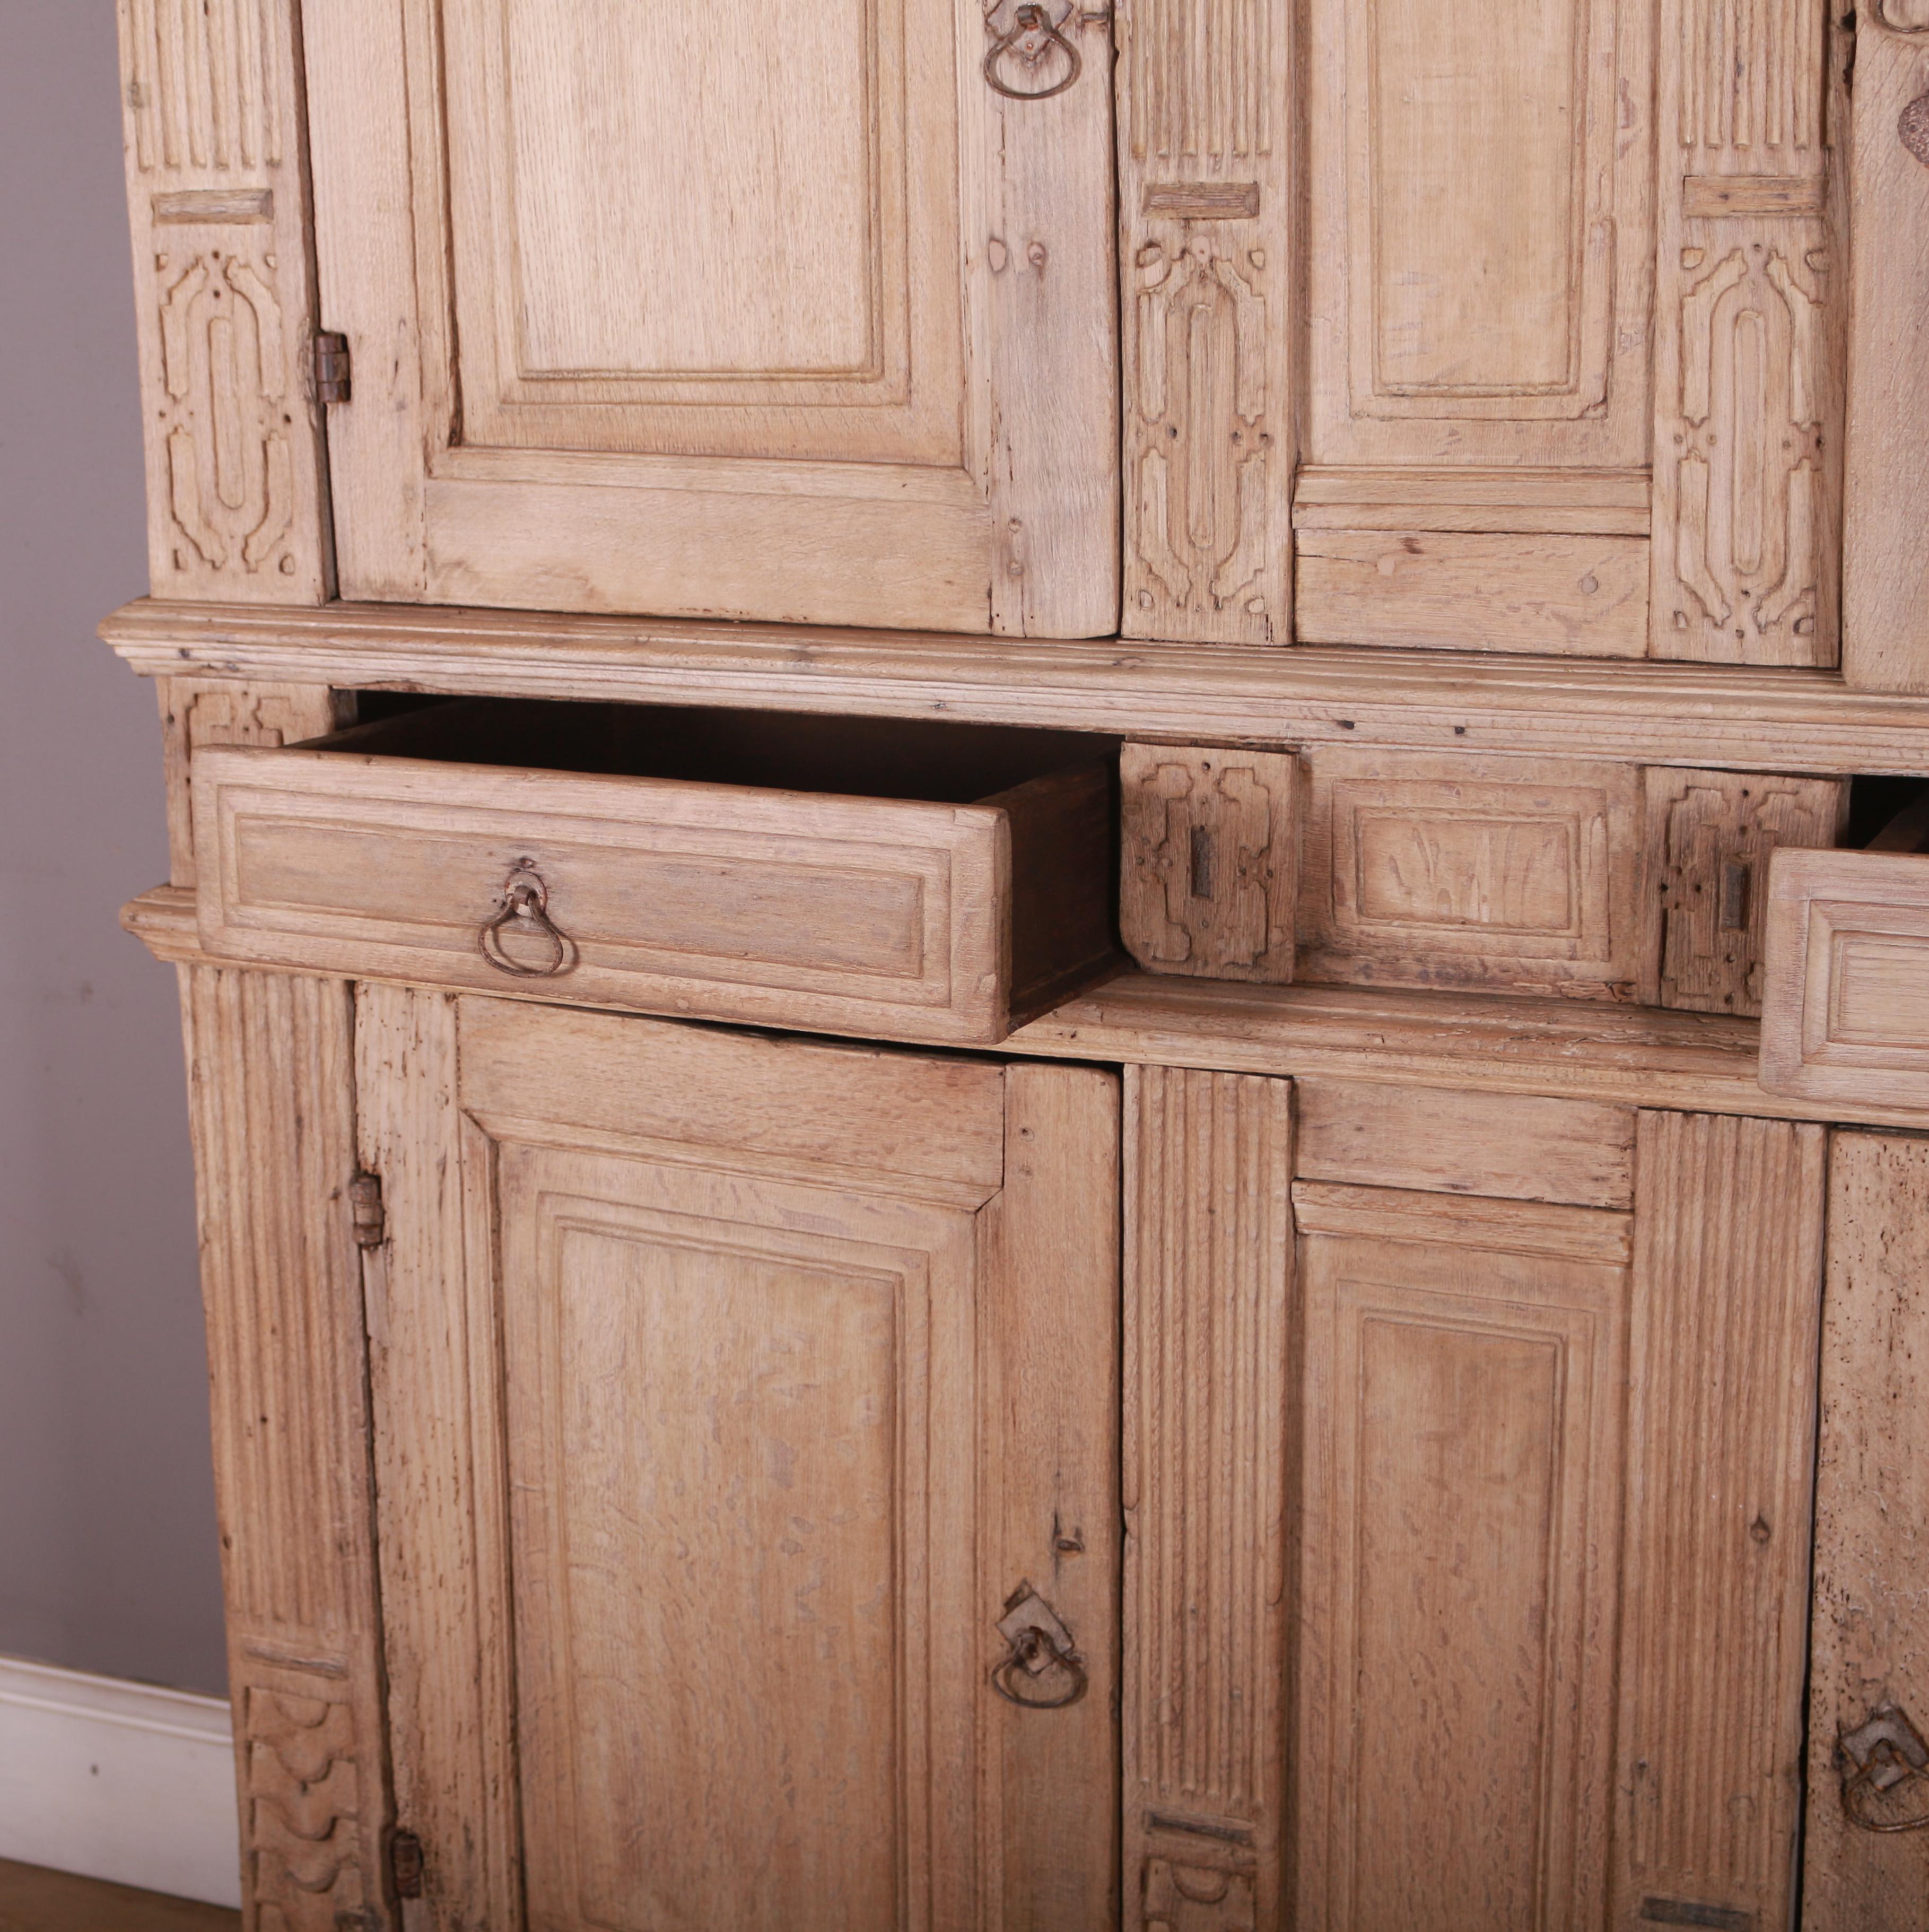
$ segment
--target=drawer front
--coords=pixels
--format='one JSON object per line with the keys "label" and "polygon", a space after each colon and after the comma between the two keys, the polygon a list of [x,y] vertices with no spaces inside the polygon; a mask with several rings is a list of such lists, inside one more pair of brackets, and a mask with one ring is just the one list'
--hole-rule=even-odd
{"label": "drawer front", "polygon": [[1385,753],[1321,748],[1310,754],[1298,909],[1301,977],[1316,981],[1632,998],[1638,970],[1640,774],[1634,766],[1564,759]]}
{"label": "drawer front", "polygon": [[215,956],[237,960],[818,1030],[973,1044],[994,1043],[1009,1027],[1010,829],[1000,808],[814,796],[646,778],[605,778],[321,752],[217,748],[196,758],[193,792],[202,940]]}
{"label": "drawer front", "polygon": [[1777,854],[1771,866],[1760,1080],[1768,1091],[1794,1097],[1900,1107],[1929,1106],[1929,856],[1868,853],[1790,850]]}

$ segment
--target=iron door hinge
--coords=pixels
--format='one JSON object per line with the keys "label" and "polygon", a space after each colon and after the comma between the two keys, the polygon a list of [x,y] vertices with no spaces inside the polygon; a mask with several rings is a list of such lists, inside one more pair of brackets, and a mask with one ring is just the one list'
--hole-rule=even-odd
{"label": "iron door hinge", "polygon": [[370,1249],[381,1246],[386,1239],[386,1210],[380,1176],[364,1172],[357,1173],[350,1181],[348,1190],[355,1241],[360,1248]]}
{"label": "iron door hinge", "polygon": [[314,379],[316,400],[323,405],[347,403],[352,398],[352,362],[347,336],[339,332],[318,332],[314,339]]}
{"label": "iron door hinge", "polygon": [[421,1840],[413,1832],[399,1830],[392,1834],[389,1846],[390,1876],[395,1895],[399,1900],[418,1900],[424,1895],[424,1856]]}

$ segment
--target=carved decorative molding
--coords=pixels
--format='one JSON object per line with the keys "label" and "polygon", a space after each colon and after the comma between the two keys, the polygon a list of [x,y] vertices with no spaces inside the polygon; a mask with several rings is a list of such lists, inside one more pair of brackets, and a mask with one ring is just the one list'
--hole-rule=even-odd
{"label": "carved decorative molding", "polygon": [[1121,71],[1125,77],[1129,152],[1136,161],[1157,161],[1177,168],[1187,163],[1220,165],[1272,152],[1275,104],[1284,98],[1276,68],[1287,44],[1265,0],[1137,0],[1126,20]]}
{"label": "carved decorative molding", "polygon": [[358,1932],[378,1922],[364,1912],[374,1888],[363,1866],[364,1838],[359,1828],[363,1778],[358,1757],[355,1710],[340,1695],[302,1696],[283,1690],[249,1685],[244,1697],[250,1899],[260,1932]]}
{"label": "carved decorative molding", "polygon": [[1817,1125],[1648,1112],[1639,1118],[1619,1726],[1614,1924],[1652,1918],[1642,1901],[1655,1896],[1694,1904],[1708,1916],[1676,1922],[1772,1927],[1786,1924],[1798,1823],[1827,1132]]}
{"label": "carved decorative molding", "polygon": [[196,884],[190,809],[191,761],[196,748],[227,744],[281,746],[325,734],[352,721],[353,697],[325,686],[164,676],[156,680],[164,730],[164,764],[166,788],[171,884],[189,887]]}
{"label": "carved decorative molding", "polygon": [[166,437],[170,506],[178,544],[173,561],[183,574],[200,566],[239,579],[296,574],[299,562],[289,545],[294,513],[292,438],[296,416],[286,406],[289,364],[284,314],[274,286],[273,261],[215,248],[190,255],[158,254],[164,396],[160,400],[158,433]]}
{"label": "carved decorative molding", "polygon": [[1123,821],[1120,927],[1126,947],[1148,970],[1285,983],[1292,977],[1297,870],[1296,764],[1290,754],[1128,745],[1120,749]]}
{"label": "carved decorative molding", "polygon": [[[1125,1487],[1127,1517],[1124,1771],[1127,1870],[1144,1872],[1143,1932],[1255,1927],[1255,1891],[1268,1928],[1276,1925],[1274,1851],[1282,1828],[1287,1328],[1293,1259],[1288,1192],[1293,1164],[1290,1084],[1285,1081],[1149,1067],[1127,1069]],[[1221,1916],[1243,1898],[1244,1918]]]}
{"label": "carved decorative molding", "polygon": [[1848,803],[1845,781],[1657,767],[1646,772],[1647,872],[1642,889],[1648,928],[1643,940],[1642,1002],[1672,1008],[1760,1016],[1762,1004],[1762,962],[1770,856],[1779,846],[1829,847],[1835,844]]}
{"label": "carved decorative molding", "polygon": [[1256,1932],[1257,1923],[1252,1876],[1180,1864],[1161,1857],[1148,1860],[1144,1876],[1144,1932]]}
{"label": "carved decorative molding", "polygon": [[360,1272],[345,1190],[356,1170],[350,988],[339,982],[196,966],[182,971],[208,1342],[217,1497],[222,1528],[246,1886],[255,1932],[376,1932],[389,1924],[370,1876],[377,1870],[386,1801],[376,1750],[382,1728]]}
{"label": "carved decorative molding", "polygon": [[305,191],[294,132],[299,126],[293,0],[119,0],[128,183],[138,286],[152,582],[162,595],[317,604],[328,595],[320,418],[310,394],[306,360],[314,329]]}
{"label": "carved decorative molding", "polygon": [[1124,627],[1126,634],[1262,644],[1289,641],[1288,520],[1293,461],[1286,269],[1292,174],[1286,142],[1276,140],[1272,119],[1285,86],[1288,28],[1285,0],[1148,0],[1119,16],[1122,260],[1131,266],[1124,320],[1126,548]]}
{"label": "carved decorative molding", "polygon": [[1680,52],[1662,64],[1663,124],[1676,138],[1661,145],[1658,212],[1652,652],[1657,656],[1786,664],[1832,664],[1837,652],[1835,532],[1839,524],[1839,251],[1822,134],[1827,16],[1821,0],[1665,0],[1662,45]]}
{"label": "carved decorative molding", "polygon": [[265,170],[278,166],[284,159],[286,106],[278,80],[289,60],[289,20],[281,0],[123,0],[121,12],[123,62],[134,155],[142,171]]}

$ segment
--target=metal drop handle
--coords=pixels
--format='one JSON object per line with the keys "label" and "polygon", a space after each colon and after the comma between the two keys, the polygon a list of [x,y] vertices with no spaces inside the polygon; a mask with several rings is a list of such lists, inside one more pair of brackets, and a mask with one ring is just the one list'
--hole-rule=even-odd
{"label": "metal drop handle", "polygon": [[1838,1756],[1841,1778],[1840,1801],[1844,1815],[1858,1828],[1877,1834],[1904,1833],[1929,1828],[1929,1808],[1899,1816],[1882,1816],[1876,1802],[1903,1786],[1929,1782],[1929,1748],[1906,1714],[1892,1704],[1874,1712],[1862,1726],[1838,1737]]}
{"label": "metal drop handle", "polygon": [[[497,970],[519,979],[559,977],[574,970],[580,957],[574,942],[548,916],[547,884],[526,860],[511,871],[502,888],[501,910],[482,927],[478,940],[482,956]],[[503,946],[504,932],[539,936],[549,956],[544,962],[526,965],[511,957]]]}
{"label": "metal drop handle", "polygon": [[[994,4],[986,13],[986,27],[994,39],[982,64],[986,80],[994,92],[1008,98],[1024,100],[1048,99],[1068,90],[1079,80],[1082,68],[1082,56],[1061,28],[1074,20],[1079,0],[1073,0],[1056,23],[1051,19],[1048,0],[1027,0],[1015,7],[1011,28],[1000,33],[995,23],[999,7]],[[1058,80],[1041,86],[1012,86],[1005,79],[1002,70],[1009,58],[1016,60],[1022,74],[1035,78],[1054,47],[1063,53],[1067,69]]]}
{"label": "metal drop handle", "polygon": [[1010,1648],[992,1672],[992,1687],[1006,1700],[1024,1708],[1042,1710],[1064,1708],[1079,1702],[1089,1688],[1089,1677],[1072,1636],[1048,1604],[1026,1582],[1022,1582],[1006,1601],[1005,1613],[996,1627]]}

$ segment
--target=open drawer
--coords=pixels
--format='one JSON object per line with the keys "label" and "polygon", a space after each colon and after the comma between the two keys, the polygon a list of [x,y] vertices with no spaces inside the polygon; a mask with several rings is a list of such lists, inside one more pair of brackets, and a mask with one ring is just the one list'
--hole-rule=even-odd
{"label": "open drawer", "polygon": [[552,998],[653,1012],[926,1042],[986,1045],[1087,981],[1111,958],[1112,742],[1063,734],[905,722],[479,698],[448,702],[287,748],[208,748],[194,757],[192,794],[202,943],[214,956],[237,961]]}
{"label": "open drawer", "polygon": [[1798,1098],[1893,1107],[1929,1108],[1929,854],[1888,851],[1779,850],[1772,860],[1766,930],[1766,964],[1760,1079],[1768,1092]]}

